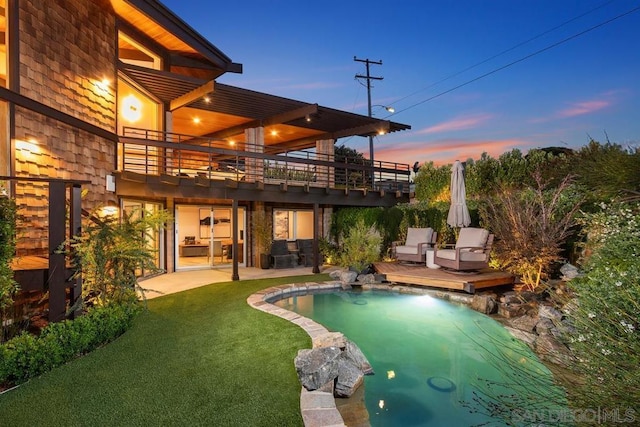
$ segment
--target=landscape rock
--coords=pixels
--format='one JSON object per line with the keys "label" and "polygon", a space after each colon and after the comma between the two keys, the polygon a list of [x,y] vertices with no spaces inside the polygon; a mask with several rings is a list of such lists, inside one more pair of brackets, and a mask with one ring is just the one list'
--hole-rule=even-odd
{"label": "landscape rock", "polygon": [[535,341],[534,351],[543,359],[562,366],[569,366],[574,363],[574,359],[569,349],[551,335],[539,335]]}
{"label": "landscape rock", "polygon": [[346,347],[347,338],[340,332],[328,332],[314,338],[314,347],[318,348],[321,347],[336,347],[342,349]]}
{"label": "landscape rock", "polygon": [[548,318],[540,318],[535,326],[535,332],[540,335],[545,335],[553,333],[551,331],[556,328],[555,324]]}
{"label": "landscape rock", "polygon": [[329,276],[334,280],[340,280],[342,271],[340,270],[333,270],[329,272]]}
{"label": "landscape rock", "polygon": [[346,345],[343,353],[343,357],[362,372],[365,375],[369,375],[374,373],[373,369],[368,360],[361,350],[356,344],[349,340],[346,340]]}
{"label": "landscape rock", "polygon": [[560,311],[550,306],[541,304],[538,308],[538,316],[541,318],[546,318],[551,320],[555,323],[559,322],[562,319],[563,315]]}
{"label": "landscape rock", "polygon": [[521,316],[526,313],[526,309],[525,304],[500,304],[498,307],[498,315],[508,319]]}
{"label": "landscape rock", "polygon": [[357,276],[357,281],[361,283],[368,284],[376,283],[377,281],[374,274],[361,274]]}
{"label": "landscape rock", "polygon": [[358,388],[363,382],[364,375],[363,375],[362,371],[352,364],[350,360],[343,356],[338,363],[338,368],[339,372],[337,378],[334,388],[334,395],[337,397],[350,397]]}
{"label": "landscape rock", "polygon": [[522,331],[522,330],[507,326],[504,327],[510,332],[513,337],[518,339],[524,342],[532,348],[537,337],[536,334],[528,332]]}
{"label": "landscape rock", "polygon": [[577,267],[574,266],[568,263],[560,267],[560,272],[562,275],[561,279],[564,281],[568,281],[581,275]]}
{"label": "landscape rock", "polygon": [[525,332],[530,333],[534,332],[535,328],[540,319],[527,315],[516,317],[508,320],[507,324],[513,328],[518,329]]}
{"label": "landscape rock", "polygon": [[[344,337],[341,333],[327,333],[315,339],[314,342],[316,347],[312,350],[300,350],[295,359],[295,367],[301,384],[309,391],[319,390],[333,393],[337,397],[350,397],[363,382],[363,375],[373,374],[373,370],[370,364],[358,346]],[[332,343],[339,344],[320,348],[319,345],[328,345]],[[342,349],[338,345],[343,345]]]}
{"label": "landscape rock", "polygon": [[353,271],[345,270],[341,271],[340,272],[339,280],[343,283],[347,284],[356,282],[357,276],[358,278],[358,273]]}
{"label": "landscape rock", "polygon": [[479,295],[477,294],[473,296],[471,304],[471,308],[479,312],[486,314],[490,314],[494,313],[497,309],[497,303],[494,297],[490,295]]}
{"label": "landscape rock", "polygon": [[300,382],[307,390],[311,391],[316,390],[324,386],[327,382],[332,381],[338,376],[338,371],[340,356],[342,352],[339,347],[319,347],[321,348],[307,349],[300,350],[294,361],[295,366]]}

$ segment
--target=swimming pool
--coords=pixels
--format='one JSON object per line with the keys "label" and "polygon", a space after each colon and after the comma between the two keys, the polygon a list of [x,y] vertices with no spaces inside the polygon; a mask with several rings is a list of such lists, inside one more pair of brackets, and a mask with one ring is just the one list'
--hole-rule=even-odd
{"label": "swimming pool", "polygon": [[517,425],[528,416],[537,416],[561,408],[556,404],[563,401],[563,391],[553,385],[550,372],[534,355],[525,344],[515,339],[497,322],[464,306],[456,305],[425,295],[418,296],[376,291],[336,292],[297,296],[293,295],[274,303],[278,306],[310,318],[331,330],[342,332],[359,346],[368,358],[375,371],[375,375],[365,377],[365,401],[372,426],[438,426]]}

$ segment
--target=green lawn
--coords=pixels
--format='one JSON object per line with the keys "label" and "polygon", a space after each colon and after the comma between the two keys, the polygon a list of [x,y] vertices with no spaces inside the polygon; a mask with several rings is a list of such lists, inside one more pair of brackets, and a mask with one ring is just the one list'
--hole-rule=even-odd
{"label": "green lawn", "polygon": [[253,309],[246,304],[246,297],[258,290],[279,284],[309,281],[329,280],[327,275],[314,275],[261,280],[220,283],[148,301],[149,310],[138,317],[132,329],[111,344],[31,381],[0,397],[0,426],[155,426],[188,425],[227,426],[300,426],[299,397],[300,387],[292,362],[299,348],[310,348],[312,342],[303,330],[284,320]]}

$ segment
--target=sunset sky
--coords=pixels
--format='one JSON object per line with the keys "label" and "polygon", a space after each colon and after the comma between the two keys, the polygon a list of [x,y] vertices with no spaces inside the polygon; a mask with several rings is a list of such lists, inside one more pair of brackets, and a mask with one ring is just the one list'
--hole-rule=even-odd
{"label": "sunset sky", "polygon": [[[357,2],[346,0],[303,2],[290,0],[223,2],[207,0],[161,0],[164,4],[231,58],[244,66],[244,74],[228,74],[218,78],[219,82],[366,115],[367,93],[365,84],[355,79],[355,74],[365,74],[365,64],[354,61],[354,56],[384,63],[371,66],[371,75],[385,78],[381,81],[373,81],[372,104],[391,106],[397,111],[391,116],[381,107],[374,107],[373,116],[411,125],[412,129],[375,138],[375,159],[408,163],[433,161],[438,164],[478,157],[485,151],[495,157],[508,150],[553,146],[581,147],[592,138],[638,148],[640,139],[640,2],[628,0],[465,0],[438,1],[410,0]],[[355,137],[337,141],[368,155],[368,140]]]}

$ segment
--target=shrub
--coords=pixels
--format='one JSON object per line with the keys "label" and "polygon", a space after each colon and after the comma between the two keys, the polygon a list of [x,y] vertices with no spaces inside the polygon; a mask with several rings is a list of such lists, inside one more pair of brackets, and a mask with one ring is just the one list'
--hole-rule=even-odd
{"label": "shrub", "polygon": [[152,231],[156,231],[168,221],[170,216],[165,210],[150,214],[143,214],[138,211],[128,213],[124,212],[121,219],[110,217],[99,220],[94,217],[94,221],[84,226],[82,236],[76,236],[68,243],[73,251],[74,260],[83,279],[83,301],[91,305],[105,305],[111,302],[126,302],[136,298],[134,290],[139,290],[144,297],[144,290],[137,284],[137,276],[141,270],[152,271],[158,270],[155,264],[155,252],[147,245],[147,238]]}
{"label": "shrub", "polygon": [[562,245],[572,233],[576,224],[576,214],[579,208],[582,196],[572,187],[572,178],[568,175],[556,188],[549,188],[548,182],[543,182],[540,172],[532,174],[535,185],[521,190],[508,187],[504,187],[492,197],[488,198],[481,208],[483,219],[497,238],[492,254],[499,267],[519,276],[524,284],[535,290],[542,280],[546,278],[553,263],[561,259]]}
{"label": "shrub", "polygon": [[585,231],[588,237],[588,250],[583,265],[584,275],[569,282],[570,288],[575,293],[575,302],[568,305],[567,315],[574,329],[565,337],[579,362],[575,366],[583,381],[573,386],[577,406],[595,408],[635,408],[640,397],[640,305],[640,203],[634,202],[607,206],[600,212],[586,216],[584,221]]}
{"label": "shrub", "polygon": [[380,259],[380,252],[382,240],[380,233],[376,230],[374,226],[367,226],[362,218],[349,231],[342,240],[343,242],[339,256],[339,261],[341,266],[354,268],[359,272],[363,271],[370,264]]}
{"label": "shrub", "polygon": [[135,316],[141,308],[138,304],[111,304],[106,306],[90,308],[86,314],[74,320],[65,320],[61,322],[49,324],[38,337],[25,332],[0,346],[0,384],[7,382],[12,383],[19,383],[48,371],[113,340],[129,329]]}
{"label": "shrub", "polygon": [[16,282],[13,277],[13,272],[11,268],[11,261],[15,254],[16,224],[16,214],[17,208],[14,200],[5,196],[0,196],[0,311],[12,304],[14,295],[18,287]]}

